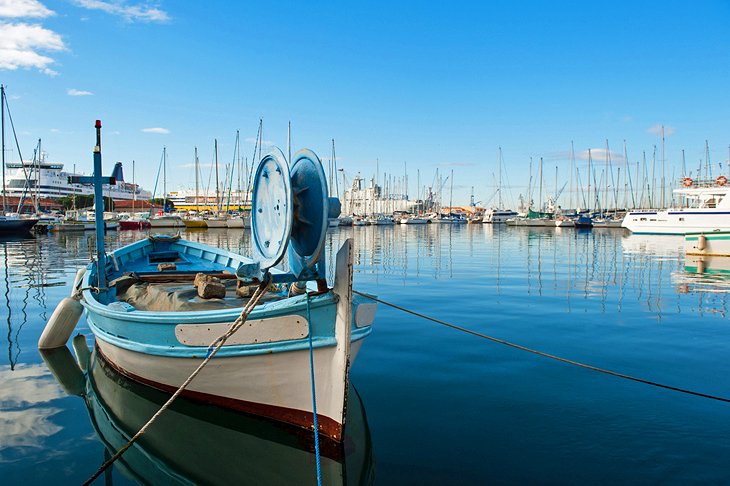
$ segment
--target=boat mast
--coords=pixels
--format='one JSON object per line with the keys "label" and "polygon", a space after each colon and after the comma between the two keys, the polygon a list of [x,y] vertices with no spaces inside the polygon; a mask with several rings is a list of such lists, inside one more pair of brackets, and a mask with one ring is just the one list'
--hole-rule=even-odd
{"label": "boat mast", "polygon": [[663,124],[661,128],[662,144],[662,150],[661,154],[662,160],[661,190],[660,205],[663,210],[665,207],[665,194],[666,190],[665,185],[665,129]]}
{"label": "boat mast", "polygon": [[570,171],[570,197],[569,204],[571,210],[574,209],[573,200],[574,202],[573,193],[574,170],[574,143],[575,142],[571,141],[571,148]]}
{"label": "boat mast", "polygon": [[40,179],[40,168],[42,153],[42,143],[40,137],[38,140],[38,154],[36,166],[36,175],[34,196],[34,205],[35,213],[39,215],[39,201]]}
{"label": "boat mast", "polygon": [[530,157],[529,169],[528,190],[528,200],[527,204],[528,208],[528,213],[530,212],[529,211],[532,207],[532,169],[533,159],[534,158]]}
{"label": "boat mast", "polygon": [[239,130],[237,130],[236,141],[236,149],[238,157],[237,164],[238,162],[238,177],[237,184],[238,206],[238,211],[241,211],[242,207],[241,200],[241,166],[240,139],[240,135]]}
{"label": "boat mast", "polygon": [[[75,182],[73,186],[72,199],[72,208],[75,212],[76,208],[76,191],[77,187]],[[74,164],[73,167],[73,171],[74,177],[76,174],[76,164]]]}
{"label": "boat mast", "polygon": [[450,196],[449,209],[449,216],[451,217],[453,213],[453,182],[454,178],[453,175],[453,168],[451,171]]}
{"label": "boat mast", "polygon": [[133,193],[133,198],[132,213],[132,217],[136,216],[135,215],[136,192],[136,188],[135,169],[135,160],[132,161],[132,166],[133,186],[132,185]]}
{"label": "boat mast", "polygon": [[[339,200],[339,187],[337,175],[338,168],[337,167],[336,158],[335,145],[335,141],[336,140],[332,139],[332,155],[334,174],[335,191],[335,195]],[[344,189],[344,181],[343,183],[343,191]]]}
{"label": "boat mast", "polygon": [[628,187],[630,174],[629,169],[629,165],[627,151],[627,144],[625,139],[624,142],[624,199],[623,203],[624,209],[628,209]]}
{"label": "boat mast", "polygon": [[6,191],[5,168],[5,125],[4,121],[5,101],[5,91],[4,85],[0,85],[0,120],[1,126],[0,130],[1,134],[1,146],[2,154],[1,158],[2,168],[2,191],[3,211],[3,215],[5,215],[7,205],[6,204]]}
{"label": "boat mast", "polygon": [[216,196],[216,203],[217,213],[220,213],[220,203],[219,182],[219,177],[218,154],[218,150],[217,139],[214,139],[215,166]]}
{"label": "boat mast", "polygon": [[194,160],[195,174],[195,196],[196,210],[196,214],[198,217],[200,212],[199,209],[199,162],[197,148],[196,146],[194,149],[195,156]]}
{"label": "boat mast", "polygon": [[166,182],[166,147],[163,146],[163,213],[167,213],[167,206],[166,201],[167,197]]}
{"label": "boat mast", "polygon": [[497,162],[499,165],[499,186],[497,189],[497,196],[499,199],[499,204],[497,208],[501,211],[503,209],[502,204],[502,147],[499,147],[499,159]]}
{"label": "boat mast", "polygon": [[608,212],[608,194],[609,184],[608,179],[610,166],[609,143],[607,138],[606,140],[606,146],[605,169],[605,180],[604,203],[603,207],[602,209],[604,219]]}
{"label": "boat mast", "polygon": [[542,197],[543,181],[543,159],[541,156],[540,160],[539,171],[539,211],[542,213],[544,209]]}
{"label": "boat mast", "polygon": [[[592,155],[590,147],[588,150],[588,173],[587,177],[588,183],[588,194],[587,201],[589,206],[593,204],[591,197],[591,185],[592,167],[591,169],[592,161]],[[589,207],[585,209],[587,209],[590,215],[591,208]]]}

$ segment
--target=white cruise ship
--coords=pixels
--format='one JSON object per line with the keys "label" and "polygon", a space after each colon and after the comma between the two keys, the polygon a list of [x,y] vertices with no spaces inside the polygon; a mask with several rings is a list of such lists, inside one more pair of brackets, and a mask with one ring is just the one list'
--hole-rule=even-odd
{"label": "white cruise ship", "polygon": [[693,181],[687,177],[683,181],[683,187],[673,191],[683,203],[680,207],[663,210],[636,210],[628,212],[623,221],[622,226],[637,234],[682,234],[700,232],[730,231],[730,188],[727,177],[721,176],[715,180],[703,181]]}
{"label": "white cruise ship", "polygon": [[[43,157],[40,162],[6,163],[5,187],[7,196],[29,197],[36,195],[40,198],[57,199],[66,196],[92,195],[94,191],[93,184],[72,184],[67,181],[69,176],[81,175],[63,171],[63,164],[47,163]],[[116,162],[111,175],[116,178],[116,185],[103,185],[103,195],[115,199],[133,199],[136,190],[136,200],[148,200],[152,197],[150,192],[142,189],[137,185],[125,182],[121,162]]]}

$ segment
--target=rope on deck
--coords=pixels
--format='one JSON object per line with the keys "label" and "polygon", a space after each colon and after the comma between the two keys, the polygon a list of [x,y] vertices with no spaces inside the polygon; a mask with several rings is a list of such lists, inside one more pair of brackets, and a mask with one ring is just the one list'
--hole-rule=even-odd
{"label": "rope on deck", "polygon": [[207,356],[201,363],[166,402],[128,442],[122,447],[95,472],[83,485],[86,486],[90,484],[118,459],[142,436],[157,419],[173,402],[211,360],[231,336],[240,329],[246,321],[250,313],[260,300],[269,288],[270,280],[270,273],[259,285],[252,297],[244,307],[241,313],[238,317],[231,325],[228,330],[209,345]]}
{"label": "rope on deck", "polygon": [[425,315],[377,298],[353,289],[353,293],[404,312],[442,325],[463,332],[497,343],[561,362],[582,368],[624,379],[633,381],[652,386],[722,402],[730,403],[730,398],[713,395],[673,386],[597,367],[540,351],[497,338],[431,317]]}

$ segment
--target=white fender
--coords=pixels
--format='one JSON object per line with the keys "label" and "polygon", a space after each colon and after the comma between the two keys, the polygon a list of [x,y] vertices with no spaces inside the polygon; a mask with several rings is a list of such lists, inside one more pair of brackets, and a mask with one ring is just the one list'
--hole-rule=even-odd
{"label": "white fender", "polygon": [[83,268],[78,269],[75,277],[71,291],[72,298],[79,287],[82,279],[86,271],[86,267],[81,267]]}
{"label": "white fender", "polygon": [[702,234],[698,236],[697,243],[697,248],[700,250],[705,250],[707,241],[706,236]]}
{"label": "white fender", "polygon": [[78,300],[71,297],[66,297],[59,303],[45,327],[41,336],[38,342],[38,349],[50,349],[65,346],[69,338],[80,318],[83,311],[83,307]]}

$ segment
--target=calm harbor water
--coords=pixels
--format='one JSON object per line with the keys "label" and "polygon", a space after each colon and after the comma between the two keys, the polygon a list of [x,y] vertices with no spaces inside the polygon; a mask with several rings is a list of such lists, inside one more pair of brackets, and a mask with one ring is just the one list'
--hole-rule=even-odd
{"label": "calm harbor water", "polygon": [[[730,405],[602,375],[496,344],[380,305],[373,335],[367,339],[352,369],[352,382],[360,398],[353,401],[343,455],[333,452],[324,464],[328,481],[342,475],[349,484],[540,483],[645,483],[730,482],[727,458],[730,453]],[[494,227],[487,225],[430,225],[416,226],[337,228],[328,235],[329,257],[345,238],[354,237],[356,252],[355,288],[399,305],[483,333],[566,358],[663,383],[726,397],[730,396],[730,324],[728,320],[730,280],[686,272],[681,238],[628,235],[620,231]],[[94,236],[69,234],[0,241],[0,316],[7,353],[0,354],[0,476],[5,484],[80,484],[105,460],[105,446],[120,447],[125,433],[134,432],[166,398],[160,393],[128,382],[96,362],[90,380],[80,388],[61,388],[36,348],[38,337],[57,303],[68,294],[76,269],[88,263]],[[159,430],[128,453],[105,480],[115,484],[249,482],[315,482],[314,462],[305,439],[252,418],[182,401],[159,426]],[[248,233],[230,230],[212,230],[184,234],[188,238],[248,254]],[[108,234],[108,248],[127,244],[143,236],[139,231]],[[93,342],[84,318],[76,329]],[[71,354],[50,358],[61,365]]]}

